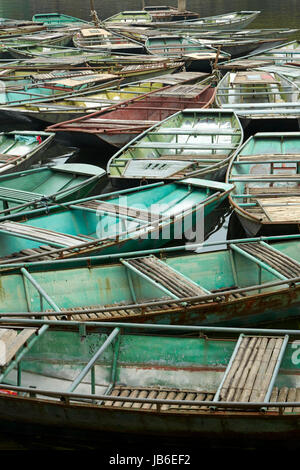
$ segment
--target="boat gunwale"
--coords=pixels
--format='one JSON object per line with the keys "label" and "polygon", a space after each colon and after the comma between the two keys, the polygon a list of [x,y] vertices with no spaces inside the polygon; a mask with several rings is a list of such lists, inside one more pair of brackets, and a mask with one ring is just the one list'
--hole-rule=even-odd
{"label": "boat gunwale", "polygon": [[[258,132],[248,138],[232,156],[227,169],[225,177],[225,182],[229,183],[231,172],[237,159],[240,155],[244,148],[248,145],[251,140],[255,140],[255,137],[272,137],[272,133],[276,137],[293,136],[298,136],[300,141],[300,132],[273,132],[275,133],[265,132]],[[230,192],[228,197],[229,203],[233,208],[235,212],[239,214],[244,218],[252,222],[259,223],[257,224],[266,226],[287,225],[291,225],[300,224],[295,221],[287,221],[273,222],[269,220],[263,221],[257,216],[251,214],[246,210],[241,207],[238,203],[234,201],[233,196]],[[299,148],[299,156],[300,154],[300,146]],[[284,153],[282,158],[284,160]],[[262,160],[260,163],[264,163]]]}

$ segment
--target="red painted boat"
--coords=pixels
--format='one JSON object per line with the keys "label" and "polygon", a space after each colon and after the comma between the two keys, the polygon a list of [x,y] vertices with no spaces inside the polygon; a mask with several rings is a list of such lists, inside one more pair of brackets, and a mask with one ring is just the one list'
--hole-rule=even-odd
{"label": "red painted boat", "polygon": [[53,132],[68,132],[84,134],[86,144],[87,142],[87,136],[93,137],[97,137],[99,143],[105,143],[117,148],[121,148],[142,132],[173,114],[179,111],[189,108],[207,108],[211,106],[215,98],[216,88],[210,84],[203,84],[203,82],[191,85],[181,84],[165,88],[140,97],[123,102],[104,110],[99,111],[80,118],[63,122],[47,128]]}

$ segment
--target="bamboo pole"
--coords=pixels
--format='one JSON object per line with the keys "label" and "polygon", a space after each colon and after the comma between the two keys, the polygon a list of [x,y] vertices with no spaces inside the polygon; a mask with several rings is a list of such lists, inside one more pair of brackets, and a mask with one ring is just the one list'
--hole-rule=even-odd
{"label": "bamboo pole", "polygon": [[95,9],[94,0],[90,0],[91,15],[94,23],[96,27],[98,27],[100,26],[100,22],[96,11]]}

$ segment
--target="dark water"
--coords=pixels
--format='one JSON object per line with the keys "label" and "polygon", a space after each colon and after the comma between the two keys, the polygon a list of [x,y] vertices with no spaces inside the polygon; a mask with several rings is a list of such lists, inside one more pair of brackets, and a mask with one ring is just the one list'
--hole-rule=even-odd
{"label": "dark water", "polygon": [[[218,0],[208,1],[187,0],[187,9],[198,12],[203,16],[209,16],[239,10],[261,10],[260,16],[251,24],[250,28],[300,28],[300,15],[299,0]],[[82,18],[86,20],[90,20],[90,0],[0,0],[0,17],[23,19],[31,19],[35,13],[52,12],[59,12]],[[8,451],[22,450],[33,451],[66,450],[70,449],[75,450],[82,448],[74,442],[51,441],[42,435],[32,437],[22,434],[15,436],[9,436],[4,433],[0,433],[0,449]],[[103,166],[98,152],[90,148],[74,148],[70,142],[62,142],[58,140],[55,146],[51,148],[45,156],[44,161],[82,161]],[[128,0],[117,2],[106,0],[95,0],[95,6],[100,19],[104,19],[122,10],[137,10],[142,8],[142,0]],[[228,206],[225,204],[220,210],[219,217],[215,225],[211,230],[210,241],[222,240],[226,237],[229,220]],[[147,446],[135,448],[133,444],[129,445],[124,437],[124,442],[112,443],[105,443],[106,452],[110,450],[113,455],[119,449],[124,453],[128,448],[133,456],[150,450]],[[28,121],[9,123],[2,121],[0,116],[0,130],[10,129],[33,128],[32,123]],[[177,5],[177,1],[155,0],[146,0],[145,5]],[[176,454],[179,448],[177,443],[169,446],[169,450]],[[101,449],[103,443],[99,442],[98,446],[91,447],[89,451],[97,448]],[[43,130],[43,125],[35,123],[34,128]],[[102,463],[100,454],[97,462]],[[151,448],[155,452],[155,443]],[[199,463],[197,457],[193,463]],[[190,449],[185,449],[187,453]]]}

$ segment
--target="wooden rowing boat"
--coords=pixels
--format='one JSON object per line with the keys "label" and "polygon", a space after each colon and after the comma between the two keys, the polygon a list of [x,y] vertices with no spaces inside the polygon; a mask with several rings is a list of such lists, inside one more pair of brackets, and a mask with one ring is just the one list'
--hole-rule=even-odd
{"label": "wooden rowing boat", "polygon": [[132,24],[136,25],[140,23],[151,22],[152,22],[152,17],[150,13],[144,10],[140,10],[142,11],[123,11],[105,19],[104,22],[107,26],[111,26],[112,24],[116,24],[120,23],[121,24]]}
{"label": "wooden rowing boat", "polygon": [[50,165],[12,174],[7,176],[0,176],[0,212],[1,216],[19,212],[26,209],[40,207],[57,202],[63,202],[86,197],[96,186],[101,178],[105,175],[105,171],[98,167],[87,164],[64,164],[62,165]]}
{"label": "wooden rowing boat", "polygon": [[48,26],[63,27],[70,25],[74,26],[75,25],[81,26],[82,25],[89,25],[90,23],[82,19],[81,19],[64,14],[58,13],[38,13],[40,14],[35,14],[32,19],[33,22],[36,22],[41,23]]}
{"label": "wooden rowing boat", "polygon": [[68,46],[72,39],[74,33],[66,31],[67,32],[51,31],[43,31],[30,34],[25,34],[20,37],[11,38],[7,39],[1,39],[1,48],[8,44],[13,46],[26,45],[46,44],[50,45],[54,45],[64,47]]}
{"label": "wooden rowing boat", "polygon": [[299,166],[300,160],[300,133],[295,132],[287,133],[259,133],[248,139],[247,141],[235,155],[227,171],[226,180],[235,184],[235,188],[229,200],[248,235],[280,233],[288,233],[293,230],[298,232],[300,220]]}
{"label": "wooden rowing boat", "polygon": [[[197,244],[128,253],[67,260],[52,260],[46,253],[42,261],[35,262],[28,260],[26,264],[0,265],[2,297],[0,314],[26,318],[29,312],[37,318],[44,316],[49,320],[94,322],[117,321],[126,323],[194,325],[237,326],[257,326],[261,324],[273,325],[283,321],[299,320],[300,310],[300,269],[299,234],[293,238],[288,236],[227,241],[225,249],[211,243]],[[34,284],[27,282],[24,290],[24,268],[34,280]],[[13,298],[10,294],[12,289],[17,293]],[[43,291],[43,305],[39,300]]]}
{"label": "wooden rowing boat", "polygon": [[[271,442],[275,445],[289,437],[288,446],[296,445],[299,439],[299,349],[299,330],[236,329],[193,327],[162,326],[154,333],[147,332],[145,326],[139,334],[134,327],[123,330],[124,323],[107,323],[106,329],[100,329],[96,322],[91,329],[73,331],[65,325],[65,331],[56,332],[57,324],[50,326],[45,322],[23,321],[8,329],[6,320],[1,321],[4,349],[16,353],[1,356],[0,420],[3,431],[29,429],[30,433],[45,432],[62,438],[75,433],[88,442],[111,442],[112,437],[118,442],[122,436],[136,444],[151,440],[180,439],[180,445],[194,442],[201,448],[213,440],[216,444],[229,442],[266,445]],[[191,337],[178,337],[178,332],[195,335]],[[78,322],[69,323],[78,329]]]}
{"label": "wooden rowing boat", "polygon": [[0,133],[0,174],[2,175],[25,170],[42,157],[46,149],[50,144],[54,138],[55,134],[41,131],[37,132],[33,131],[13,131],[9,132],[4,132]]}
{"label": "wooden rowing boat", "polygon": [[148,37],[145,42],[145,49],[151,54],[173,58],[177,57],[177,58],[185,60],[187,62],[186,66],[187,70],[212,71],[213,65],[217,58],[221,60],[229,60],[231,56],[229,54],[219,50],[209,45],[205,45],[196,39],[183,36],[177,36],[173,34],[163,35],[161,35]]}
{"label": "wooden rowing boat", "polygon": [[[232,185],[207,181],[194,178],[190,178],[175,183],[167,184],[159,183],[107,194],[82,200],[46,208],[22,212],[16,215],[2,217],[0,225],[0,263],[35,260],[54,255],[52,259],[119,252],[136,250],[137,245],[142,248],[152,248],[161,246],[173,240],[198,236],[192,230],[195,223],[198,227],[200,237],[203,229],[203,217],[207,218],[220,203],[225,200],[232,189]],[[25,213],[27,221],[23,221]]]}
{"label": "wooden rowing boat", "polygon": [[293,63],[299,61],[300,47],[300,41],[292,41],[287,43],[265,49],[261,52],[259,49],[250,53],[246,56],[224,62],[221,61],[218,67],[225,70],[246,70],[250,68],[254,68],[271,65],[283,65],[287,63]]}
{"label": "wooden rowing boat", "polygon": [[298,87],[286,77],[276,72],[270,72],[254,71],[250,71],[228,72],[221,80],[217,87],[216,100],[215,98],[216,105],[222,109],[234,109],[238,116],[249,119],[276,119],[288,118],[292,119],[300,116],[300,102],[299,95],[300,91]]}
{"label": "wooden rowing boat", "polygon": [[4,88],[0,94],[0,110],[4,111],[7,108],[17,107],[26,104],[42,103],[52,101],[56,98],[70,97],[78,96],[87,91],[94,91],[119,81],[118,76],[107,73],[88,73],[79,74],[64,74],[49,78],[49,80],[36,81],[31,79],[27,79],[19,85],[3,87]]}
{"label": "wooden rowing boat", "polygon": [[122,35],[117,33],[116,32],[101,28],[85,28],[77,32],[73,37],[73,42],[75,47],[82,50],[91,52],[108,53],[144,53],[144,45],[134,39],[128,39]]}
{"label": "wooden rowing boat", "polygon": [[116,148],[120,148],[124,146],[144,131],[175,113],[183,109],[190,108],[208,108],[213,103],[215,95],[216,88],[209,84],[205,84],[206,80],[204,82],[191,85],[177,85],[166,87],[151,93],[146,94],[144,97],[137,97],[118,104],[98,112],[86,115],[84,117],[51,126],[46,129],[52,132],[67,132],[85,134],[84,139],[86,144],[90,135],[92,138],[91,142],[99,138],[99,144],[104,143]]}
{"label": "wooden rowing boat", "polygon": [[143,22],[141,18],[138,25],[149,25],[154,28],[154,27],[163,29],[172,27],[175,32],[177,28],[182,29],[196,29],[200,31],[219,30],[230,30],[235,31],[247,27],[260,13],[260,11],[237,11],[214,16],[199,18],[192,20],[181,21],[165,22]]}
{"label": "wooden rowing boat", "polygon": [[72,47],[62,47],[45,44],[46,45],[28,45],[30,46],[24,45],[6,45],[5,48],[8,51],[12,58],[19,59],[25,59],[46,57],[50,57],[51,59],[56,58],[61,59],[59,58],[82,56],[86,54],[83,50]]}
{"label": "wooden rowing boat", "polygon": [[107,172],[116,184],[125,179],[136,180],[178,179],[190,174],[195,174],[210,179],[215,179],[221,176],[235,150],[241,145],[243,138],[243,131],[239,120],[233,111],[229,111],[190,109],[186,109],[173,115],[142,133],[114,155],[108,163]]}
{"label": "wooden rowing boat", "polygon": [[[166,86],[187,83],[192,83],[208,76],[200,72],[179,72],[175,74],[167,73],[168,69],[163,74],[159,73],[156,77],[127,83],[107,86],[103,85],[103,90],[94,91],[90,90],[79,95],[70,95],[61,99],[54,100],[48,103],[30,103],[15,107],[5,108],[5,113],[18,113],[18,115],[25,115],[29,117],[50,123],[58,123],[84,116],[93,112],[111,107],[120,102],[140,97],[148,93],[156,91]],[[57,73],[35,75],[37,81],[45,78],[49,80],[57,78]],[[13,73],[12,78],[16,76]]]}
{"label": "wooden rowing boat", "polygon": [[158,21],[180,21],[199,18],[199,13],[189,11],[184,9],[180,10],[172,6],[164,6],[166,5],[159,6],[144,6],[143,10],[150,13],[153,21],[157,22]]}

